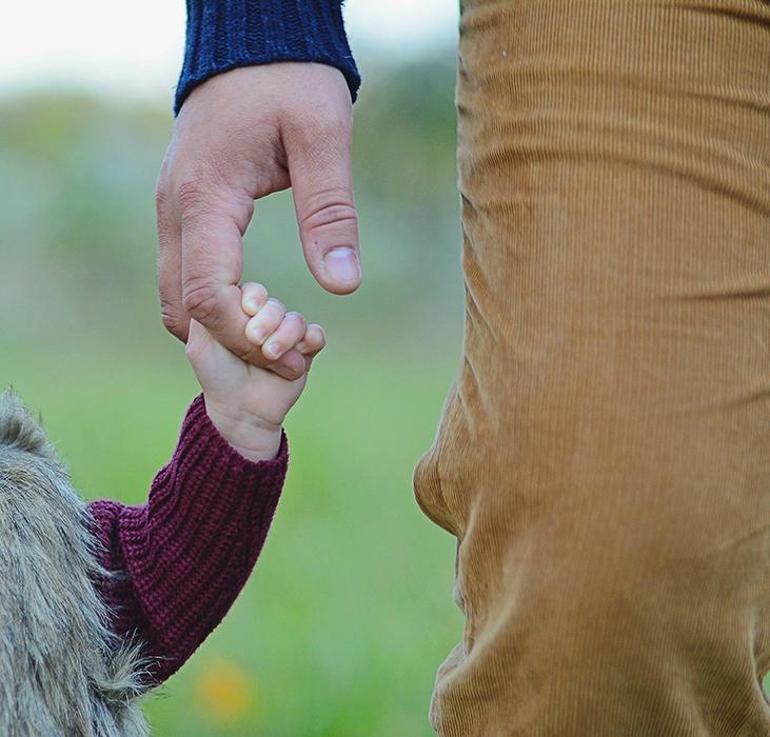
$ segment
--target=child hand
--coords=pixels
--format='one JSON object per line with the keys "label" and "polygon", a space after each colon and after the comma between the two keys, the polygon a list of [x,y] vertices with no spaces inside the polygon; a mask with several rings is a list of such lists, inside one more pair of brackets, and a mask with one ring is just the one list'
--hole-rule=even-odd
{"label": "child hand", "polygon": [[186,353],[204,393],[207,414],[222,435],[236,450],[249,459],[257,461],[275,457],[280,445],[281,429],[285,416],[301,394],[314,356],[324,348],[326,341],[323,329],[317,324],[308,325],[300,313],[287,311],[281,302],[268,296],[266,289],[261,284],[249,283],[242,286],[242,308],[251,317],[246,328],[246,337],[256,345],[262,345],[263,356],[273,362],[293,347],[305,357],[306,373],[295,381],[286,380],[273,372],[245,362],[218,343],[199,322],[191,321]]}

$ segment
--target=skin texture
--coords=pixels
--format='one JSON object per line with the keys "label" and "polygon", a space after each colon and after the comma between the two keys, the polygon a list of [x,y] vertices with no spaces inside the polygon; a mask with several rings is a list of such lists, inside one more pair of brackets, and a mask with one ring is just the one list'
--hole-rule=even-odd
{"label": "skin texture", "polygon": [[262,350],[259,341],[250,341],[245,330],[248,319],[241,306],[240,284],[243,270],[243,236],[253,215],[254,200],[292,186],[300,238],[308,267],[320,285],[329,292],[342,295],[356,291],[361,281],[357,217],[353,191],[350,157],[352,108],[349,90],[342,74],[333,67],[311,63],[279,63],[241,68],[214,77],[195,88],[182,106],[161,168],[156,195],[159,250],[158,272],[162,319],[166,328],[182,341],[187,341],[190,319],[204,326],[213,338],[248,363],[269,368],[287,379],[299,379],[307,369],[304,357],[294,348],[275,358]]}
{"label": "skin texture", "polygon": [[288,312],[280,301],[268,296],[267,290],[260,284],[249,283],[243,286],[238,307],[246,323],[244,329],[245,340],[266,359],[267,351],[274,360],[292,350],[301,358],[304,367],[301,376],[294,380],[285,379],[272,371],[244,361],[220,344],[204,326],[193,320],[190,325],[186,353],[203,390],[207,413],[220,434],[242,455],[252,461],[273,459],[279,450],[283,420],[304,389],[313,358],[322,350],[326,342],[325,333],[318,324],[308,324],[300,313]]}

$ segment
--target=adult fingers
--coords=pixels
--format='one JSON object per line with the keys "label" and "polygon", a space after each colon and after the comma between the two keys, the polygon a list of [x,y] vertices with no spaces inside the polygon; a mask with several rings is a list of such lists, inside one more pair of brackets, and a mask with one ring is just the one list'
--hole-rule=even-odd
{"label": "adult fingers", "polygon": [[335,294],[347,294],[357,290],[362,278],[360,262],[357,212],[354,199],[351,166],[351,121],[348,109],[342,114],[319,111],[313,119],[303,121],[302,125],[289,127],[284,135],[284,139],[300,236],[306,261],[311,272],[322,287]]}
{"label": "adult fingers", "polygon": [[[237,198],[230,193],[218,196],[209,191],[206,195],[190,189],[181,191],[181,250],[182,254],[181,275],[182,307],[188,315],[202,324],[217,341],[243,360],[258,366],[266,367],[268,363],[262,354],[260,347],[249,342],[244,332],[248,318],[241,305],[242,293],[238,285],[242,272],[243,259],[241,238],[252,212],[254,202]],[[304,371],[304,359],[294,350],[283,355],[279,361],[270,364],[270,369],[287,379],[297,379]]]}

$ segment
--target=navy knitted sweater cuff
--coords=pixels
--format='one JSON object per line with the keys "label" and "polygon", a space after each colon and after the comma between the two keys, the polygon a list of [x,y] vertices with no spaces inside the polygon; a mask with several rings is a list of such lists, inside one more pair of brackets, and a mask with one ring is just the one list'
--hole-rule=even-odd
{"label": "navy knitted sweater cuff", "polygon": [[187,0],[187,31],[184,63],[175,96],[174,115],[178,113],[184,101],[193,88],[210,77],[237,67],[283,61],[321,62],[336,67],[345,77],[354,101],[360,84],[360,77],[350,50],[344,28],[340,0]]}

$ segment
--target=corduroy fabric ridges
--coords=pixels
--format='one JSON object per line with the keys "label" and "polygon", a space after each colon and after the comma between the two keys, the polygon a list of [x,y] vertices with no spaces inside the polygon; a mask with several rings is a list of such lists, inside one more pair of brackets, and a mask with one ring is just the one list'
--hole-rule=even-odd
{"label": "corduroy fabric ridges", "polygon": [[103,592],[108,605],[116,614],[113,627],[120,635],[137,631],[147,645],[143,654],[155,660],[152,676],[159,683],[175,672],[221,621],[249,577],[263,545],[280,496],[288,461],[288,443],[284,433],[278,455],[275,460],[253,463],[239,454],[224,440],[208,418],[203,397],[199,396],[191,405],[184,420],[174,457],[155,477],[146,506],[129,507],[110,501],[93,502],[89,507],[100,528],[105,555],[101,565],[119,575],[103,583]]}
{"label": "corduroy fabric ridges", "polygon": [[439,670],[430,714],[440,737],[769,737],[770,710],[760,682],[770,662],[770,80],[770,3],[759,0],[463,0],[457,93],[466,311],[463,359],[434,444],[415,470],[415,493],[424,511],[458,538],[456,597],[466,619],[461,641]]}
{"label": "corduroy fabric ridges", "polygon": [[174,113],[178,113],[185,99],[194,87],[212,76],[238,67],[283,61],[316,62],[336,67],[346,78],[354,102],[360,85],[360,77],[350,49],[344,27],[340,0],[187,0],[187,30],[184,62],[175,96]]}

